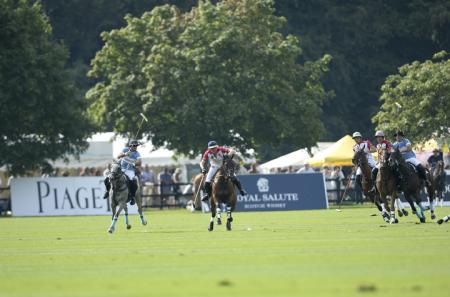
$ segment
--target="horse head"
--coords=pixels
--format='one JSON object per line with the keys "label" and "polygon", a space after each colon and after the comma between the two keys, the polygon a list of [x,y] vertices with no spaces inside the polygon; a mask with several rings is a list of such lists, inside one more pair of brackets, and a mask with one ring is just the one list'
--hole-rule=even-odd
{"label": "horse head", "polygon": [[367,159],[364,152],[361,150],[360,150],[356,152],[355,153],[352,159],[352,163],[357,166],[361,166],[367,163]]}
{"label": "horse head", "polygon": [[403,157],[402,157],[401,153],[397,147],[390,155],[388,159],[388,165],[392,168],[397,168],[404,163]]}
{"label": "horse head", "polygon": [[111,174],[110,175],[111,179],[115,179],[119,178],[122,174],[122,172],[121,167],[119,163],[116,162],[111,165],[111,171],[110,169]]}
{"label": "horse head", "polygon": [[379,155],[379,162],[381,167],[385,167],[389,166],[390,153],[387,149],[383,149]]}

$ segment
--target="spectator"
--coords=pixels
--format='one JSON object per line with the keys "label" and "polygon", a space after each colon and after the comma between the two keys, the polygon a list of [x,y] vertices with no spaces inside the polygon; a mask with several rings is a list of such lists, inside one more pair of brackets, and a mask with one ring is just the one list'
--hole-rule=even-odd
{"label": "spectator", "polygon": [[252,163],[250,169],[248,171],[249,174],[256,174],[260,173],[260,171],[258,167],[258,163],[254,162],[256,163]]}
{"label": "spectator", "polygon": [[68,170],[64,170],[62,173],[63,178],[64,177],[68,177],[69,175],[69,171]]}
{"label": "spectator", "polygon": [[309,163],[305,163],[303,167],[296,172],[299,173],[313,173],[315,172],[314,169],[312,169]]}
{"label": "spectator", "polygon": [[88,167],[84,167],[80,172],[80,174],[78,175],[83,176],[90,176],[90,169]]}
{"label": "spectator", "polygon": [[172,180],[174,184],[173,187],[173,191],[175,194],[176,195],[180,195],[181,193],[181,191],[179,183],[181,183],[181,175],[182,171],[180,168],[176,168],[172,176]]}
{"label": "spectator", "polygon": [[331,179],[331,172],[328,166],[323,166],[321,171],[324,176],[325,180],[325,184],[327,192],[327,195],[329,199],[332,199],[334,197],[330,194],[331,192],[331,190],[336,190],[332,187],[334,186],[331,182],[330,177]]}
{"label": "spectator", "polygon": [[163,171],[159,173],[158,177],[158,181],[160,185],[160,194],[166,195],[171,193],[171,189],[173,182],[172,177],[167,167],[165,167]]}
{"label": "spectator", "polygon": [[333,169],[333,170],[330,175],[332,189],[334,189],[337,191],[332,192],[332,195],[335,200],[337,200],[338,199],[340,195],[340,191],[343,187],[342,182],[345,177],[342,171],[340,166],[335,166]]}

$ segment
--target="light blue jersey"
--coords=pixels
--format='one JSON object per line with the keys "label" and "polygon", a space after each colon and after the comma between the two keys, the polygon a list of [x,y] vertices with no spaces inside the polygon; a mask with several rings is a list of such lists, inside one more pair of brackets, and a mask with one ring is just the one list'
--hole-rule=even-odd
{"label": "light blue jersey", "polygon": [[[404,138],[403,140],[399,142],[395,142],[393,145],[393,148],[396,149],[398,148],[399,150],[403,148],[405,148],[409,145],[411,145],[411,143],[408,139]],[[416,158],[416,156],[414,152],[412,151],[403,151],[401,153],[404,159],[407,160],[411,158]]]}
{"label": "light blue jersey", "polygon": [[134,164],[137,160],[141,159],[141,155],[136,151],[129,151],[129,148],[127,147],[122,150],[123,153],[129,153],[129,155],[122,157],[120,162],[122,170],[123,171],[129,170],[133,170],[135,169],[135,165]]}

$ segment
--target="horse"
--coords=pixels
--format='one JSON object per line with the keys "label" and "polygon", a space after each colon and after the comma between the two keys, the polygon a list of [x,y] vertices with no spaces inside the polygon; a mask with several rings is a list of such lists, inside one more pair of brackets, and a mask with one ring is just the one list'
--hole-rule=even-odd
{"label": "horse", "polygon": [[[415,165],[407,164],[398,148],[390,154],[388,161],[389,165],[397,177],[400,183],[400,187],[404,194],[405,198],[409,203],[414,214],[416,214],[419,219],[421,223],[425,223],[426,219],[424,213],[425,208],[422,205],[420,196],[421,182],[413,167]],[[413,202],[415,202],[419,208],[418,212]]]}
{"label": "horse", "polygon": [[[438,161],[435,167],[433,167],[430,174],[431,176],[430,180],[431,180],[432,187],[434,191],[436,202],[441,202],[441,206],[442,206],[444,197],[445,185],[445,177],[444,164],[442,160]],[[434,204],[432,208],[431,200],[430,203],[431,213],[433,217],[434,211]]]}
{"label": "horse", "polygon": [[228,158],[224,160],[222,165],[215,175],[212,183],[211,212],[211,217],[208,229],[209,231],[213,231],[214,227],[214,220],[216,215],[216,211],[221,204],[225,204],[227,213],[227,220],[226,227],[229,232],[232,229],[231,224],[233,220],[232,213],[236,207],[237,197],[234,185],[231,179],[234,175],[235,165],[231,159]]}
{"label": "horse", "polygon": [[367,157],[363,151],[357,151],[354,155],[352,160],[353,164],[361,169],[362,175],[362,188],[364,192],[365,196],[369,197],[369,198],[377,207],[379,211],[380,211],[385,222],[389,222],[389,215],[388,210],[384,209],[383,206],[387,206],[389,210],[389,207],[386,199],[382,200],[383,198],[379,196],[377,192],[371,192],[370,190],[372,187],[373,183],[371,175],[371,169],[368,163]]}
{"label": "horse", "polygon": [[108,232],[112,234],[115,230],[115,226],[117,222],[119,216],[122,210],[126,211],[125,212],[125,221],[127,229],[132,228],[128,221],[128,211],[127,204],[129,192],[127,178],[121,169],[120,164],[114,162],[111,168],[111,173],[109,177],[111,185],[111,195],[110,193],[111,200],[112,222],[108,230]]}
{"label": "horse", "polygon": [[[387,150],[382,150],[378,161],[380,165],[377,175],[376,180],[376,187],[381,197],[381,201],[387,201],[388,197],[390,198],[390,224],[398,223],[398,220],[395,216],[395,207],[397,196],[397,180],[395,175],[388,163],[389,153]],[[399,214],[401,213],[399,208]]]}
{"label": "horse", "polygon": [[201,202],[202,190],[204,186],[205,176],[204,174],[200,173],[198,173],[198,174],[194,176],[192,180],[193,186],[192,190],[193,194],[193,205],[196,211],[197,210],[201,210]]}

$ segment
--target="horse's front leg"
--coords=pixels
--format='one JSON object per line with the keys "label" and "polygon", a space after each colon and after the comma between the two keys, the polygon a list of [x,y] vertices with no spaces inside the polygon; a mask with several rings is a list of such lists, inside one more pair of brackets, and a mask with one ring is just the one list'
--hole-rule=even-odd
{"label": "horse's front leg", "polygon": [[125,213],[124,212],[125,217],[125,221],[126,227],[127,229],[131,229],[132,226],[129,223],[128,208],[126,204],[125,205],[123,208]]}
{"label": "horse's front leg", "polygon": [[216,200],[212,198],[211,201],[211,217],[208,229],[208,231],[213,231],[214,227],[214,221],[216,214],[216,210],[217,206],[215,201]]}
{"label": "horse's front leg", "polygon": [[227,202],[226,206],[227,212],[227,222],[226,226],[228,231],[231,231],[231,224],[233,220],[232,213],[232,206],[230,202]]}
{"label": "horse's front leg", "polygon": [[391,224],[395,224],[398,223],[398,219],[395,216],[395,198],[392,194],[392,196],[388,196],[390,200],[390,222]]}
{"label": "horse's front leg", "polygon": [[219,204],[216,209],[217,220],[217,224],[220,225],[222,224],[221,215],[221,210],[222,212],[221,206],[223,205]]}
{"label": "horse's front leg", "polygon": [[120,205],[116,212],[116,209],[117,205],[115,204],[114,203],[112,207],[113,211],[113,215],[111,224],[108,230],[108,232],[112,234],[115,230],[115,226],[117,222],[119,216],[122,209],[122,205]]}
{"label": "horse's front leg", "polygon": [[436,197],[435,192],[434,186],[426,186],[427,194],[430,207],[431,219],[436,219],[435,211],[435,207],[434,202]]}

